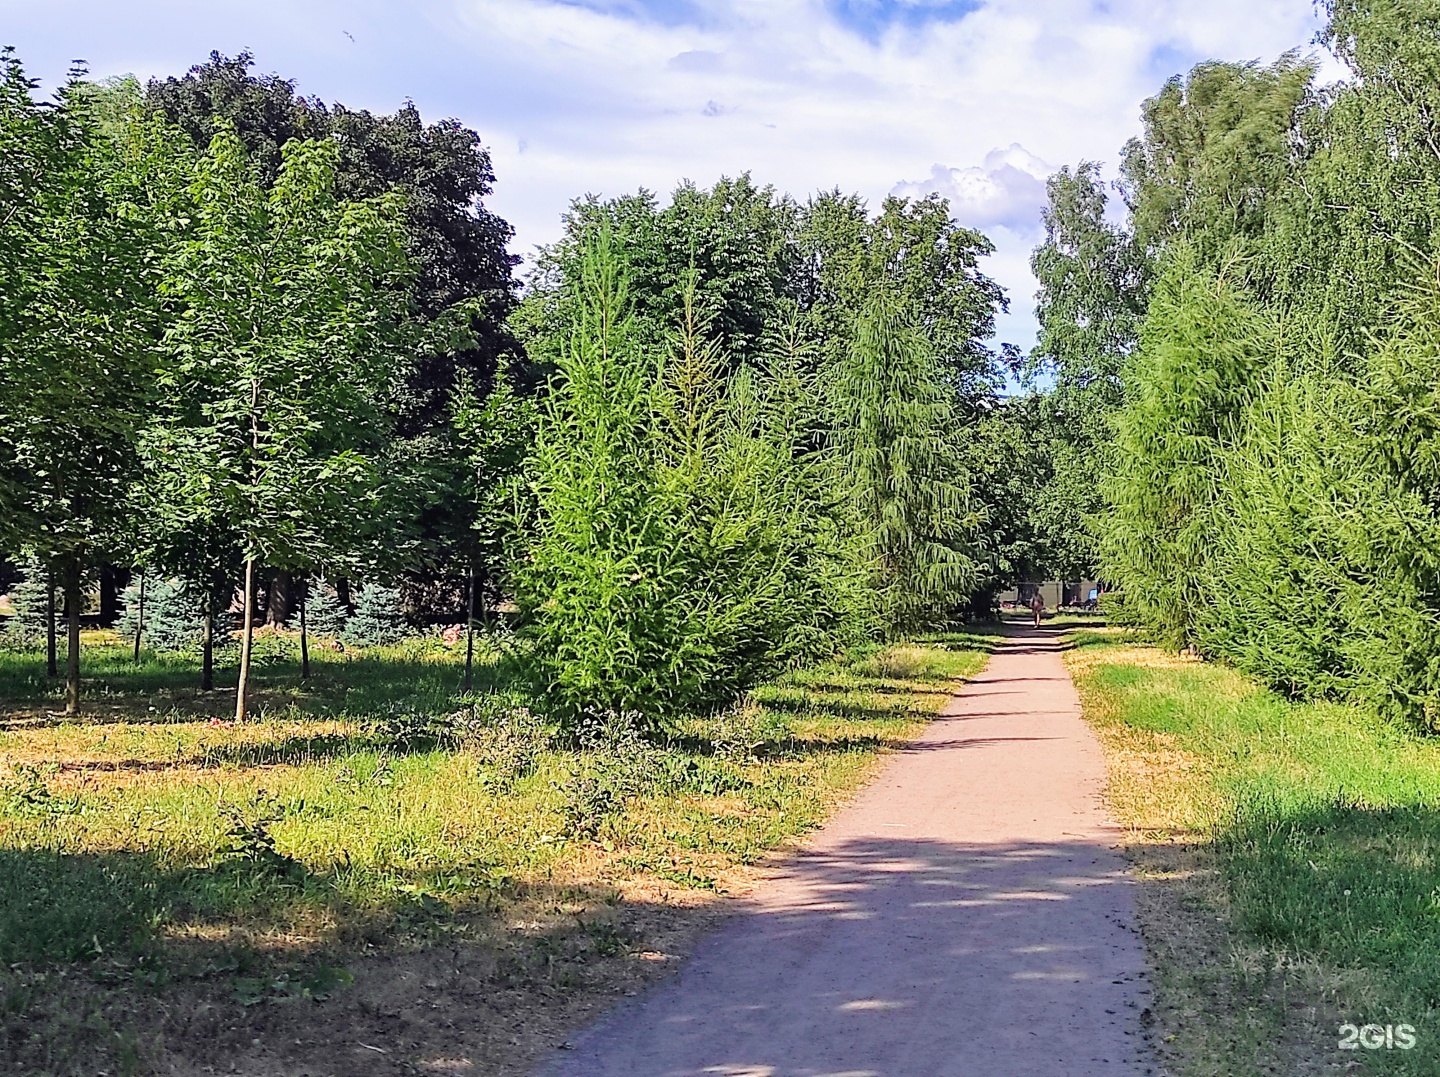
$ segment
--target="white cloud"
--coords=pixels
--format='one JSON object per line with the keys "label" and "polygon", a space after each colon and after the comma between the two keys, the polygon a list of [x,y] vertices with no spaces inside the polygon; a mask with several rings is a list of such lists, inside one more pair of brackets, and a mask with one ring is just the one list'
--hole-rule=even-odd
{"label": "white cloud", "polygon": [[982,165],[959,168],[935,164],[926,180],[898,183],[891,194],[909,198],[938,194],[947,199],[953,215],[963,225],[983,231],[998,226],[1014,232],[1029,234],[1038,229],[1041,210],[1046,200],[1045,179],[1056,170],[1016,142],[1005,149],[995,149],[986,154]]}
{"label": "white cloud", "polygon": [[363,107],[390,108],[411,96],[428,117],[454,115],[477,128],[492,147],[499,183],[491,205],[518,228],[518,252],[555,238],[568,200],[583,193],[617,194],[643,186],[664,192],[684,177],[704,183],[744,170],[797,196],[834,185],[878,200],[890,191],[946,193],[963,222],[985,228],[998,245],[993,274],[1011,287],[1015,315],[1004,322],[1011,339],[1028,344],[1032,283],[1024,267],[1035,233],[1045,171],[1086,158],[1113,162],[1123,142],[1138,131],[1138,105],[1170,75],[1206,58],[1267,61],[1311,40],[1318,24],[1310,0],[992,0],[977,5],[903,0],[405,0],[314,0],[297,9],[291,0],[136,0],[0,0],[0,26],[40,75],[55,79],[71,56],[87,56],[95,73],[175,74],[213,49],[255,51],[261,69],[297,79],[299,90]]}

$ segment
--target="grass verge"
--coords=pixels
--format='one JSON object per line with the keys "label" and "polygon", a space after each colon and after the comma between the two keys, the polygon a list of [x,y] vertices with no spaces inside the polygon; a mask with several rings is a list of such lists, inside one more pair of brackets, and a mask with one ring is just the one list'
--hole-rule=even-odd
{"label": "grass verge", "polygon": [[227,696],[197,692],[189,663],[153,658],[135,667],[123,646],[92,637],[85,655],[99,702],[82,722],[53,716],[53,687],[35,672],[37,656],[0,652],[0,686],[9,701],[0,717],[0,1071],[33,1074],[231,1072],[258,1074],[519,1073],[575,1024],[669,968],[724,906],[721,896],[747,888],[763,858],[815,827],[870,774],[881,752],[911,738],[964,678],[983,665],[986,637],[953,636],[868,651],[781,677],[726,715],[680,721],[660,743],[613,735],[563,738],[530,712],[493,655],[482,672],[490,693],[459,697],[457,656],[434,640],[343,655],[321,652],[312,680],[301,686],[287,639],[268,640],[256,720],[239,727],[225,720]]}
{"label": "grass verge", "polygon": [[[1158,1045],[1168,1073],[1187,1077],[1348,1072],[1396,1075],[1440,1074],[1440,741],[1352,706],[1286,701],[1225,668],[1169,655],[1102,630],[1076,632],[1067,658],[1088,718],[1104,745],[1110,770],[1109,800],[1118,820],[1130,830],[1129,851],[1139,874],[1138,911],[1156,973]],[[1414,1028],[1415,1047],[1401,1050],[1394,1032],[1401,1024]],[[1354,1047],[1341,1049],[1342,1024],[1383,1030],[1344,1036]]]}

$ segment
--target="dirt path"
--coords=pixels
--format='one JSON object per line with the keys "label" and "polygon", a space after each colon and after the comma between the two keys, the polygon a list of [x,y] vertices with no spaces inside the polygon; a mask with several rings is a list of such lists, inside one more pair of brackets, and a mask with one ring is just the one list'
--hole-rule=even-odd
{"label": "dirt path", "polygon": [[1135,932],[1124,865],[1098,797],[1105,774],[1101,751],[1079,716],[1078,699],[1060,655],[1059,632],[1043,629],[1017,633],[1004,643],[982,676],[951,701],[921,739],[899,754],[853,804],[813,837],[719,932],[701,944],[685,969],[590,1029],[540,1069],[548,1077],[1007,1077],[1095,1077],[1146,1073],[1140,1015],[1148,1000],[1141,945]]}

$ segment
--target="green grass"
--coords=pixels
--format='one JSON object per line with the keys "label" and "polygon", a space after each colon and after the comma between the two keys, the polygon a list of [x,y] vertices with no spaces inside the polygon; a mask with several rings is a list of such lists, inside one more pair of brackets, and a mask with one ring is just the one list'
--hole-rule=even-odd
{"label": "green grass", "polygon": [[[1208,979],[1191,970],[1168,969],[1172,985],[1201,994],[1220,983],[1217,996],[1252,1009],[1248,1014],[1225,1013],[1196,998],[1175,1005],[1209,1024],[1197,1040],[1196,1029],[1173,1031],[1194,1053],[1192,1073],[1227,1071],[1206,1066],[1205,1057],[1229,1057],[1230,1072],[1264,1072],[1265,1059],[1306,1057],[1332,1064],[1361,1063],[1368,1074],[1440,1074],[1440,740],[1350,705],[1288,702],[1222,667],[1178,660],[1098,634],[1080,634],[1070,660],[1090,719],[1097,725],[1112,763],[1111,800],[1123,822],[1150,838],[1182,834],[1203,849],[1201,870],[1214,870],[1212,883],[1187,884],[1185,873],[1171,873],[1189,900],[1172,907],[1221,924],[1228,937],[1218,947]],[[1338,1051],[1332,1022],[1416,1026],[1420,1044],[1415,1050]],[[1176,925],[1157,924],[1161,937]]]}
{"label": "green grass", "polygon": [[[542,980],[519,978],[537,1001],[585,976],[567,965],[645,948],[606,926],[605,909],[675,891],[705,900],[730,888],[746,866],[818,824],[867,776],[880,751],[909,739],[964,678],[980,669],[989,638],[953,634],[918,644],[877,647],[777,678],[727,714],[678,720],[662,740],[566,738],[536,715],[496,654],[486,653],[477,696],[461,697],[459,655],[432,639],[345,655],[318,651],[312,681],[301,685],[289,639],[266,640],[253,722],[229,723],[229,693],[199,693],[192,663],[152,656],[135,666],[126,648],[93,636],[85,653],[91,713],[74,722],[52,714],[57,689],[44,679],[38,654],[0,655],[0,969],[0,1061],[37,1073],[106,1068],[123,1040],[157,1067],[183,1044],[144,1048],[143,1027],[121,1036],[136,993],[160,991],[178,1007],[191,991],[235,1006],[331,991],[354,956],[466,945],[503,951],[511,938],[527,938],[522,965],[545,970]],[[64,1024],[55,974],[68,970],[101,993],[85,996],[96,1013],[77,1031]],[[47,1028],[44,1058],[19,1030]],[[516,965],[497,960],[495,975],[510,984]]]}

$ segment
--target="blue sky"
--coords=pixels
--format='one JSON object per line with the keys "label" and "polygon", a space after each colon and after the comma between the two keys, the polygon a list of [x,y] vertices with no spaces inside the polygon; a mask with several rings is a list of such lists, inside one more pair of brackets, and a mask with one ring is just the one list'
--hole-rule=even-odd
{"label": "blue sky", "polygon": [[1010,291],[1012,312],[1001,321],[999,337],[1027,348],[1033,340],[1033,290],[1027,258],[1037,240],[1045,174],[1088,158],[1113,163],[1123,142],[1138,131],[1138,105],[1170,75],[1206,58],[1268,61],[1292,46],[1308,48],[1319,23],[1310,0],[863,0],[129,0],[0,0],[0,44],[14,44],[33,75],[53,84],[75,58],[86,60],[95,76],[179,74],[213,50],[254,52],[258,69],[294,79],[300,92],[375,110],[391,110],[408,97],[431,119],[454,115],[479,130],[492,151],[499,181],[490,205],[515,225],[519,255],[555,238],[568,200],[586,192],[617,194],[643,186],[665,193],[684,177],[703,183],[744,170],[798,196],[837,186],[876,201],[888,194],[944,193],[961,222],[988,232],[999,249],[987,268]]}

